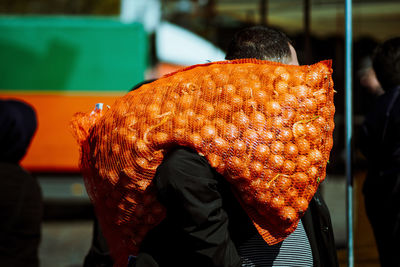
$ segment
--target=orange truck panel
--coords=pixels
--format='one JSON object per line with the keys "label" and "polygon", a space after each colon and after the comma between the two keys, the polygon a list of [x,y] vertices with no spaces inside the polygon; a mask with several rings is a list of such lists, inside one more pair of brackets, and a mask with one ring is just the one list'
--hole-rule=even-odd
{"label": "orange truck panel", "polygon": [[26,155],[21,162],[22,166],[28,170],[34,172],[78,172],[79,152],[79,147],[72,134],[69,127],[69,123],[74,113],[79,112],[86,112],[94,109],[96,103],[103,103],[106,105],[111,105],[119,95],[103,95],[99,96],[87,95],[41,94],[25,93],[2,93],[0,98],[10,98],[22,100],[32,105],[35,109],[37,114],[38,126],[36,133]]}

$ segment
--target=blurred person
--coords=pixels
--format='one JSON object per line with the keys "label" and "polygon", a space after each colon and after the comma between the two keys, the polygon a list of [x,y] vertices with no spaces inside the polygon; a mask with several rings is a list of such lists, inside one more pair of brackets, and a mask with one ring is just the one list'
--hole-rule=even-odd
{"label": "blurred person", "polygon": [[[372,109],[379,98],[384,92],[377,78],[372,65],[372,55],[378,44],[377,41],[370,37],[363,37],[354,42],[354,52],[355,50],[354,60],[355,72],[354,70],[353,103],[353,109],[355,117],[355,122],[353,135],[354,145],[356,152],[353,164],[354,164],[365,170],[367,162],[360,149],[360,135],[362,124],[365,119],[365,117]],[[345,150],[341,156],[345,157]]]}
{"label": "blurred person", "polygon": [[[153,180],[157,189],[158,200],[167,208],[167,216],[163,221],[148,233],[141,244],[138,256],[131,261],[129,266],[143,267],[160,266],[306,266],[338,266],[332,227],[329,212],[319,192],[316,193],[296,230],[283,241],[275,245],[269,246],[260,235],[247,214],[236,199],[231,190],[228,182],[210,166],[206,159],[195,151],[185,147],[178,147],[167,153],[159,167]],[[232,40],[225,59],[254,58],[279,62],[286,64],[298,65],[296,52],[287,36],[283,33],[271,28],[256,26],[239,31]]]}
{"label": "blurred person", "polygon": [[[376,77],[375,72],[372,65],[372,55],[378,44],[377,41],[370,37],[362,37],[354,43],[355,57],[355,65],[357,69],[355,73],[356,75],[356,80],[361,87],[362,91],[362,95],[371,96],[372,98],[376,98],[384,93],[382,87]],[[367,101],[366,105],[371,104],[370,101]]]}
{"label": "blurred person", "polygon": [[358,69],[356,73],[357,77],[357,81],[356,88],[358,91],[359,96],[357,100],[361,103],[355,103],[359,105],[357,112],[364,116],[369,112],[370,112],[376,101],[384,92],[381,85],[378,80],[372,65],[372,55],[366,55],[361,58],[358,65]]}
{"label": "blurred person", "polygon": [[0,203],[0,266],[20,267],[39,267],[39,262],[38,251],[41,238],[41,227],[43,210],[42,201],[42,193],[38,182],[34,177],[21,167],[19,163],[25,155],[35,132],[37,125],[36,114],[34,110],[29,104],[16,100],[6,100],[2,99],[0,103]]}
{"label": "blurred person", "polygon": [[361,148],[368,161],[368,173],[363,188],[364,197],[367,216],[371,224],[377,244],[381,264],[383,267],[390,266],[400,266],[400,259],[398,255],[400,248],[400,134],[400,36],[389,40],[378,46],[373,56],[373,66],[376,76],[385,93],[379,97],[373,110],[367,115],[362,128],[361,137]]}
{"label": "blurred person", "polygon": [[368,93],[376,97],[381,96],[384,92],[378,80],[377,79],[375,72],[372,66],[372,61],[371,57],[367,56],[367,57],[363,58],[360,64],[360,67],[357,74],[358,74],[359,79],[360,83],[363,87],[367,89],[367,93]]}

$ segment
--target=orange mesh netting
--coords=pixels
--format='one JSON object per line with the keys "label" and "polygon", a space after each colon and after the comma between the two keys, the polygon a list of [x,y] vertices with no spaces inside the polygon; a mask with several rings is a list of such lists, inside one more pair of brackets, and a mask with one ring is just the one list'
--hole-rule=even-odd
{"label": "orange mesh netting", "polygon": [[225,61],[193,66],[171,74],[143,86],[118,99],[109,109],[89,114],[78,113],[72,122],[76,137],[81,145],[81,165],[88,193],[95,207],[97,215],[117,266],[125,266],[128,255],[137,253],[139,245],[147,232],[165,217],[165,208],[157,201],[152,179],[167,150],[174,146],[181,145],[191,147],[206,157],[210,164],[231,183],[233,191],[267,243],[274,244],[283,240],[294,231],[299,220],[308,207],[309,202],[326,175],[326,166],[332,146],[333,119],[334,113],[331,61],[323,61],[312,65],[296,66],[250,59]]}

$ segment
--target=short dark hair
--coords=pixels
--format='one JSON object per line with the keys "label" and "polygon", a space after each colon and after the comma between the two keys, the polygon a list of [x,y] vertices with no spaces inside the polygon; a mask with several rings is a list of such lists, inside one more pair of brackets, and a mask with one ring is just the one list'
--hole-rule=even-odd
{"label": "short dark hair", "polygon": [[376,74],[378,80],[382,86],[384,90],[390,89],[400,84],[400,37],[396,37],[388,40],[383,43],[377,47],[374,53],[373,58],[373,68]]}
{"label": "short dark hair", "polygon": [[291,52],[289,46],[292,42],[284,33],[276,29],[264,26],[253,26],[251,27],[245,28],[236,33],[233,38],[228,47],[225,59],[230,60],[248,58],[253,58],[278,62],[285,63],[289,62],[291,59]]}

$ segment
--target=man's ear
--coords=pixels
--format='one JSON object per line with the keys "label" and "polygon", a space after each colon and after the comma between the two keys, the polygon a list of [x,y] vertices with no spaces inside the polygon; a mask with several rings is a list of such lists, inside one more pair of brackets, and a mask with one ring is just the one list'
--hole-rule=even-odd
{"label": "man's ear", "polygon": [[298,58],[297,59],[297,54],[294,48],[291,44],[289,44],[289,48],[291,53],[290,52],[291,57],[290,55],[290,61],[287,63],[290,65],[299,65]]}

